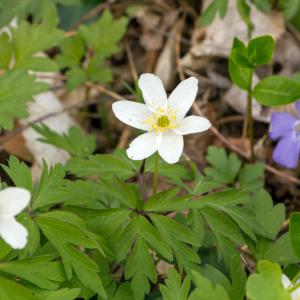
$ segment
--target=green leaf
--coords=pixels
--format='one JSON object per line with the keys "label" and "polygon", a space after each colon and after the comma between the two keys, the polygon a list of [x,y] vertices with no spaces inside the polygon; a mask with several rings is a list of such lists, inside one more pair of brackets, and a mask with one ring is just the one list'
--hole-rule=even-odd
{"label": "green leaf", "polygon": [[273,262],[275,262],[281,265],[286,265],[299,263],[300,259],[297,257],[292,245],[291,236],[290,232],[284,234],[280,237],[274,242],[270,244],[270,245],[266,252],[264,253],[263,258]]}
{"label": "green leaf", "polygon": [[30,191],[32,191],[32,186],[33,186],[32,182],[32,178],[30,169],[24,162],[20,162],[16,157],[12,156],[10,156],[8,160],[8,166],[1,164],[2,167],[12,180],[15,186],[24,188]]}
{"label": "green leaf", "polygon": [[135,296],[135,300],[140,300],[144,299],[144,295],[150,292],[150,285],[148,281],[149,280],[156,284],[157,278],[156,270],[154,264],[153,259],[150,254],[147,245],[143,239],[139,238],[135,244],[131,254],[127,260],[125,267],[125,279],[131,278],[131,287]]}
{"label": "green leaf", "polygon": [[210,163],[212,167],[208,167],[204,169],[205,174],[218,181],[221,182],[229,183],[234,181],[237,175],[241,165],[241,162],[236,155],[237,154],[232,153],[227,156],[226,152],[225,152],[224,148],[220,148],[212,146],[208,147],[208,154],[206,157],[207,161]]}
{"label": "green leaf", "polygon": [[97,182],[93,181],[75,180],[77,181],[69,180],[64,180],[64,181],[58,192],[58,197],[59,202],[66,206],[74,205],[83,206],[87,206],[95,204],[101,199],[100,195],[101,189],[101,185]]}
{"label": "green leaf", "polygon": [[43,297],[43,299],[48,300],[76,300],[80,293],[80,289],[76,288],[72,289],[64,288],[56,291],[43,293],[40,294],[40,297]]}
{"label": "green leaf", "polygon": [[65,280],[64,274],[62,266],[60,262],[52,262],[53,256],[39,256],[17,261],[5,262],[0,262],[0,271],[5,273],[12,274],[27,280],[43,289],[57,289],[61,283]]}
{"label": "green leaf", "polygon": [[96,155],[90,155],[87,159],[77,158],[73,158],[69,160],[66,166],[67,171],[80,177],[93,176],[100,176],[106,178],[113,178],[117,173],[118,177],[125,179],[129,178],[135,174],[134,170],[133,170],[131,165],[126,161],[122,160],[115,155],[111,154],[98,154]]}
{"label": "green leaf", "polygon": [[85,44],[82,38],[77,34],[76,35],[68,38],[63,39],[59,44],[59,49],[60,47],[61,53],[57,55],[55,59],[58,64],[60,68],[69,68],[73,67],[80,66],[81,62],[81,60],[83,57],[85,53]]}
{"label": "green leaf", "polygon": [[238,51],[242,53],[247,56],[247,48],[242,41],[241,42],[238,38],[234,38],[233,44],[231,52],[229,56],[229,73],[232,81],[239,87],[244,90],[248,90],[249,87],[252,74],[252,70],[250,69],[241,67],[237,62],[233,59],[232,54],[233,51]]}
{"label": "green leaf", "polygon": [[294,80],[285,77],[279,76],[271,76],[262,80],[255,86],[253,91],[253,95],[257,101],[264,105],[270,106],[283,105],[291,103],[299,99],[300,97],[300,84]]}
{"label": "green leaf", "polygon": [[121,40],[125,32],[128,20],[124,17],[117,20],[114,20],[111,12],[107,10],[102,15],[99,20],[91,24],[87,25],[81,25],[79,28],[79,33],[88,45],[91,48],[99,55],[104,58],[110,56],[118,51],[117,43]]}
{"label": "green leaf", "polygon": [[190,277],[188,275],[183,281],[179,273],[173,268],[169,268],[168,271],[167,275],[167,279],[165,279],[165,285],[160,284],[159,287],[163,297],[163,300],[188,300],[188,297],[191,281]]}
{"label": "green leaf", "polygon": [[290,220],[289,229],[292,246],[297,257],[300,258],[300,213],[295,212],[291,215]]}
{"label": "green leaf", "polygon": [[257,164],[248,164],[244,165],[240,171],[239,175],[239,179],[240,187],[245,190],[254,191],[261,189],[264,185],[264,165],[260,163],[255,163]]}
{"label": "green leaf", "polygon": [[27,116],[27,112],[26,103],[31,100],[33,96],[47,90],[49,86],[45,83],[41,82],[35,82],[35,77],[27,74],[27,72],[19,70],[12,71],[8,71],[0,77],[0,127],[4,127],[6,129],[11,129],[13,125],[14,118],[21,118]]}
{"label": "green leaf", "polygon": [[25,21],[20,23],[17,28],[12,28],[12,40],[14,52],[14,56],[15,60],[14,68],[32,69],[32,65],[36,71],[49,71],[49,64],[51,64],[51,72],[55,63],[54,62],[50,63],[48,58],[48,63],[42,62],[42,57],[37,58],[32,56],[38,53],[53,47],[63,38],[64,32],[59,30],[55,27],[57,18],[55,8],[51,8],[48,13],[47,19],[46,19],[40,24],[31,24]]}
{"label": "green leaf", "polygon": [[21,300],[19,299],[26,300],[42,300],[34,295],[32,291],[13,281],[0,277],[0,299],[3,300]]}
{"label": "green leaf", "polygon": [[213,2],[208,6],[204,12],[203,11],[200,17],[200,26],[205,27],[211,24],[213,21],[218,11],[218,7],[219,1],[217,0],[213,0]]}
{"label": "green leaf", "polygon": [[256,65],[261,65],[270,63],[275,47],[275,43],[272,37],[267,35],[265,36],[261,36],[253,39],[249,42],[248,47],[248,54],[250,58],[251,61]]}
{"label": "green leaf", "polygon": [[225,290],[221,285],[217,284],[214,286],[211,281],[206,278],[199,273],[192,271],[192,273],[193,281],[197,288],[193,291],[188,299],[191,300],[202,300],[215,299],[230,300]]}
{"label": "green leaf", "polygon": [[60,202],[59,195],[59,191],[58,189],[61,185],[63,181],[65,174],[64,169],[62,165],[58,164],[53,167],[48,168],[44,161],[42,174],[40,182],[33,195],[33,208],[36,209],[48,205]]}
{"label": "green leaf", "polygon": [[254,28],[254,25],[251,19],[250,12],[251,14],[251,9],[246,0],[236,0],[236,3],[237,9],[242,19],[247,26],[248,30],[248,36],[251,36],[252,32]]}
{"label": "green leaf", "polygon": [[[69,281],[72,277],[74,272],[79,281],[85,286],[106,299],[106,294],[101,279],[98,274],[99,270],[98,266],[94,260],[73,246],[68,243],[76,244],[78,246],[83,246],[95,248],[95,240],[92,235],[80,228],[82,226],[75,225],[74,223],[78,224],[79,218],[75,215],[70,214],[66,215],[66,212],[60,213],[56,212],[54,213],[48,213],[38,217],[36,221],[42,230],[44,234],[57,250],[61,256],[67,277]],[[65,219],[65,221],[69,220],[69,223],[61,221],[61,217]]]}
{"label": "green leaf", "polygon": [[69,129],[68,133],[60,134],[55,131],[51,130],[48,126],[44,124],[39,125],[34,125],[32,126],[42,137],[38,140],[44,143],[53,145],[66,151],[72,156],[83,158],[91,154],[95,151],[96,145],[96,141],[95,136],[91,134],[86,137],[81,128],[73,126]]}
{"label": "green leaf", "polygon": [[5,32],[3,32],[0,36],[0,68],[7,69],[5,70],[9,69],[9,68],[11,61],[12,50],[12,46],[10,42],[10,38],[8,34]]}
{"label": "green leaf", "polygon": [[155,194],[149,198],[148,199],[146,203],[144,205],[144,210],[146,211],[159,212],[163,212],[181,210],[186,210],[187,206],[187,202],[192,198],[189,195],[185,196],[178,197],[177,195],[179,191],[179,189],[177,188],[174,188]]}
{"label": "green leaf", "polygon": [[261,234],[271,239],[275,239],[285,219],[285,208],[283,203],[276,204],[273,208],[272,198],[266,191],[262,190],[255,193],[253,197],[253,205],[254,211],[256,215],[256,220],[258,225],[261,229]]}
{"label": "green leaf", "polygon": [[66,73],[67,78],[68,76],[67,87],[69,91],[70,91],[80,86],[86,79],[86,71],[79,67],[73,67],[73,68],[69,70]]}
{"label": "green leaf", "polygon": [[98,56],[95,56],[90,60],[86,70],[87,77],[91,82],[98,83],[106,83],[111,81],[112,79],[112,74],[111,70],[107,65],[106,67],[104,61],[101,55],[96,55]]}
{"label": "green leaf", "polygon": [[266,261],[260,261],[257,266],[257,273],[251,275],[248,279],[246,289],[246,293],[249,299],[250,300],[291,300],[291,297],[288,291],[285,290],[282,284],[282,272],[280,268],[277,264]]}
{"label": "green leaf", "polygon": [[298,0],[286,0],[285,2],[284,11],[284,15],[286,20],[290,20],[296,17],[298,10],[299,12],[300,5],[300,1]]}
{"label": "green leaf", "polygon": [[129,283],[127,282],[123,283],[122,283],[114,295],[114,296],[112,300],[130,300],[134,299],[134,297]]}
{"label": "green leaf", "polygon": [[149,214],[150,218],[156,228],[162,237],[172,249],[174,254],[180,271],[184,270],[189,273],[192,269],[196,269],[200,259],[194,249],[190,248],[187,244],[197,247],[200,245],[199,240],[197,236],[194,231],[172,219],[168,217],[154,214]]}
{"label": "green leaf", "polygon": [[248,69],[253,70],[255,69],[255,65],[252,62],[247,52],[246,53],[242,52],[238,49],[233,48],[230,54],[230,58],[231,58],[233,62],[241,68],[245,68]]}
{"label": "green leaf", "polygon": [[227,12],[228,6],[228,0],[220,0],[218,1],[219,3],[219,13],[222,20],[225,16]]}

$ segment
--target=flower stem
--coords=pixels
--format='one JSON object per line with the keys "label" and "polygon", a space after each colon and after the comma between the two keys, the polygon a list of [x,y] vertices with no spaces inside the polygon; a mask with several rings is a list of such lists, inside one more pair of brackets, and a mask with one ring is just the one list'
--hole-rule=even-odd
{"label": "flower stem", "polygon": [[251,72],[250,80],[248,89],[247,94],[247,113],[248,127],[248,131],[250,142],[251,162],[253,163],[255,162],[254,151],[254,130],[253,126],[252,107],[252,83],[253,73]]}
{"label": "flower stem", "polygon": [[155,155],[154,159],[154,163],[153,180],[153,194],[156,194],[157,190],[158,176],[158,152],[156,152]]}
{"label": "flower stem", "polygon": [[141,189],[143,200],[145,203],[147,200],[147,194],[145,188],[145,182],[144,173],[145,165],[145,161],[144,159],[139,173],[139,181]]}
{"label": "flower stem", "polygon": [[288,292],[291,293],[298,289],[300,286],[300,282],[296,283],[296,284],[292,286],[287,289]]}

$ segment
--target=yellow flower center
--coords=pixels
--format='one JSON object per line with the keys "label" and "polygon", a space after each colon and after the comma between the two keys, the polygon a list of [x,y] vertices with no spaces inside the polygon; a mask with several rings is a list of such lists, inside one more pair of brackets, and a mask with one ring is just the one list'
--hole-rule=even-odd
{"label": "yellow flower center", "polygon": [[159,117],[157,121],[157,126],[160,127],[168,127],[170,125],[170,121],[168,117],[169,116],[163,115]]}
{"label": "yellow flower center", "polygon": [[164,109],[160,108],[156,109],[155,112],[144,121],[145,124],[149,125],[149,131],[155,131],[156,134],[166,132],[171,129],[175,129],[178,125],[177,122],[176,111],[169,107],[168,107],[166,111]]}

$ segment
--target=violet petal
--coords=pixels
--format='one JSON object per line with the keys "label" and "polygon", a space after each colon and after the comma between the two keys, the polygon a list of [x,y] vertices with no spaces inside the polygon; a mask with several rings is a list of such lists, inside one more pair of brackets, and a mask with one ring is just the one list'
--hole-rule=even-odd
{"label": "violet petal", "polygon": [[290,114],[286,112],[277,112],[272,114],[271,118],[271,122],[269,135],[271,139],[275,140],[285,136],[287,134],[292,133],[294,129],[294,125],[297,120],[297,119]]}
{"label": "violet petal", "polygon": [[280,140],[275,148],[273,152],[273,160],[278,164],[284,167],[293,169],[297,167],[298,165],[300,150],[300,140],[296,137],[294,133],[287,135]]}

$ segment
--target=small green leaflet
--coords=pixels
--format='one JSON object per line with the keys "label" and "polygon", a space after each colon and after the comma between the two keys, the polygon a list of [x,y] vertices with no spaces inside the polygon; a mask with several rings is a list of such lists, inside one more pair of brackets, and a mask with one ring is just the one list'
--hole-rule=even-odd
{"label": "small green leaflet", "polygon": [[213,0],[211,4],[203,11],[200,17],[200,26],[205,27],[211,24],[215,18],[218,11],[222,20],[225,16],[227,11],[228,5],[228,0]]}
{"label": "small green leaflet", "polygon": [[295,253],[298,258],[300,258],[300,213],[299,213],[296,212],[291,215],[289,229],[292,245]]}

